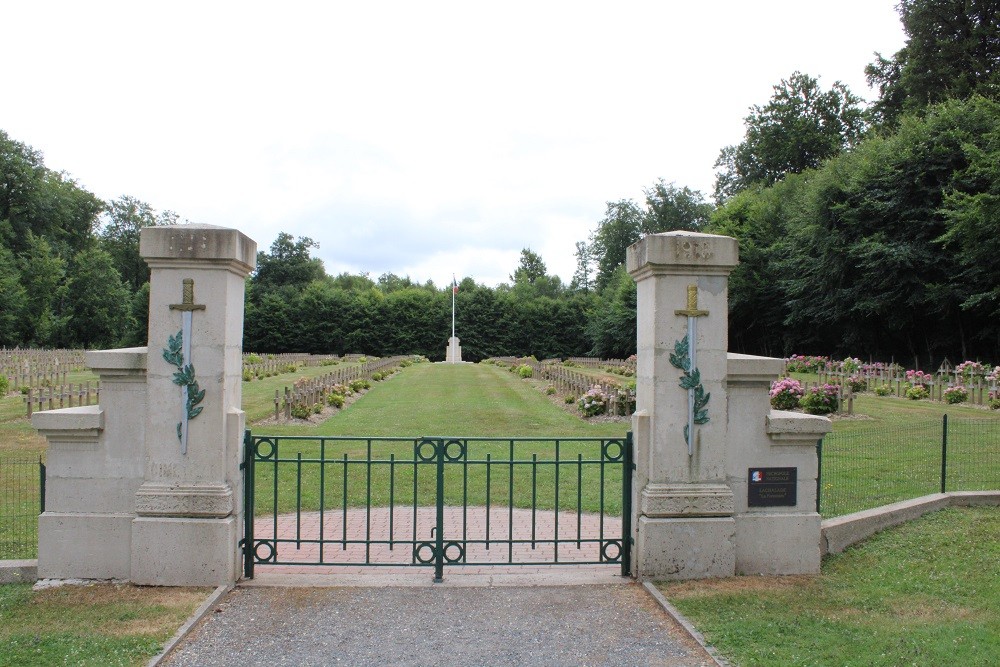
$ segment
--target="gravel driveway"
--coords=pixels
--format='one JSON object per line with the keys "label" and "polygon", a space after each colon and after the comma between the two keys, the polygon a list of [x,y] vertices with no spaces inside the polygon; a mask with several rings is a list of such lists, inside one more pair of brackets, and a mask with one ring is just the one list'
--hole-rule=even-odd
{"label": "gravel driveway", "polygon": [[708,666],[713,664],[703,649],[678,630],[674,622],[639,585],[475,587],[287,588],[251,587],[233,589],[222,602],[163,663],[170,666],[261,665],[522,666],[526,665],[593,666]]}

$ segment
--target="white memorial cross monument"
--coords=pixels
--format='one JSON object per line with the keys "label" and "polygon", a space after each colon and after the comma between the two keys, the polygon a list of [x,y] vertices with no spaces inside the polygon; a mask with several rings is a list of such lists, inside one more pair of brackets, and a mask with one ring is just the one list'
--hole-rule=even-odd
{"label": "white memorial cross monument", "polygon": [[245,418],[240,406],[245,279],[256,263],[256,243],[237,230],[207,225],[149,227],[141,230],[140,253],[151,268],[148,347],[87,352],[87,363],[102,379],[100,405],[35,413],[33,423],[49,441],[46,510],[39,519],[39,577],[46,578],[118,579],[153,585],[218,585],[234,582],[240,577],[243,489],[241,462]]}

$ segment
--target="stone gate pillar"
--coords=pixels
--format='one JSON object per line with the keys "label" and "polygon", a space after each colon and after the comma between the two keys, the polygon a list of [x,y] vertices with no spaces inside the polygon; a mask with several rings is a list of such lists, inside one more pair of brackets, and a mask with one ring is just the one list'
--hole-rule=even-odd
{"label": "stone gate pillar", "polygon": [[242,516],[242,477],[239,467],[245,418],[241,408],[241,374],[245,279],[256,263],[256,243],[238,231],[209,225],[149,227],[141,230],[140,253],[151,268],[147,368],[147,405],[144,423],[144,475],[135,496],[135,516],[131,525],[131,581],[142,585],[219,585],[239,579],[239,545]]}
{"label": "stone gate pillar", "polygon": [[634,419],[636,512],[633,572],[643,578],[696,578],[734,575],[736,560],[734,498],[726,473],[727,425],[728,275],[738,262],[738,247],[735,238],[686,232],[670,232],[648,236],[627,249],[627,269],[637,283],[637,412]]}

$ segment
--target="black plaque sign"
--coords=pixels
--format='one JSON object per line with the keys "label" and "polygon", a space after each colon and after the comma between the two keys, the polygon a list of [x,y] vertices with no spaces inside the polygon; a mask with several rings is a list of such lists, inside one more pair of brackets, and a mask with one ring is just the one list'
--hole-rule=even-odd
{"label": "black plaque sign", "polygon": [[748,475],[748,507],[796,506],[797,467],[770,467],[768,468],[749,468]]}

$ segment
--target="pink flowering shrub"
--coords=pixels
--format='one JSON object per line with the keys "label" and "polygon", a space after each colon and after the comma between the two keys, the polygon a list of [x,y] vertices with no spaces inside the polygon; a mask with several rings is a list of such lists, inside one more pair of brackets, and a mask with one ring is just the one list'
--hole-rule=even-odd
{"label": "pink flowering shrub", "polygon": [[986,375],[989,369],[980,362],[966,360],[959,364],[955,369],[956,374],[966,379],[972,379],[978,377],[982,377]]}
{"label": "pink flowering shrub", "polygon": [[815,387],[808,389],[800,400],[800,404],[806,413],[819,415],[832,413],[837,410],[839,403],[838,396],[840,387],[837,385],[823,384],[825,385]]}
{"label": "pink flowering shrub", "polygon": [[802,385],[798,380],[786,377],[773,382],[769,393],[771,406],[780,410],[787,410],[795,408],[799,406],[799,401],[804,393]]}
{"label": "pink flowering shrub", "polygon": [[840,392],[840,385],[832,384],[825,384],[819,387],[813,387],[807,390],[805,394],[799,402],[803,410],[812,415],[827,415],[832,412],[836,412],[839,404],[837,396]]}
{"label": "pink flowering shrub", "polygon": [[952,404],[961,403],[968,400],[969,394],[967,389],[962,385],[954,385],[944,390],[943,397],[947,403]]}
{"label": "pink flowering shrub", "polygon": [[786,359],[786,370],[789,372],[817,372],[824,369],[828,361],[828,357],[800,355],[792,355]]}
{"label": "pink flowering shrub", "polygon": [[932,374],[917,370],[907,370],[905,374],[906,381],[913,386],[930,384],[932,382],[933,378]]}
{"label": "pink flowering shrub", "polygon": [[584,417],[590,417],[603,414],[607,411],[608,397],[603,388],[599,385],[595,385],[578,400],[578,405]]}
{"label": "pink flowering shrub", "polygon": [[864,377],[858,374],[854,374],[847,378],[845,382],[851,389],[855,393],[862,392],[867,389],[867,382]]}
{"label": "pink flowering shrub", "polygon": [[988,406],[991,410],[996,410],[1000,409],[1000,390],[994,390],[989,393]]}

